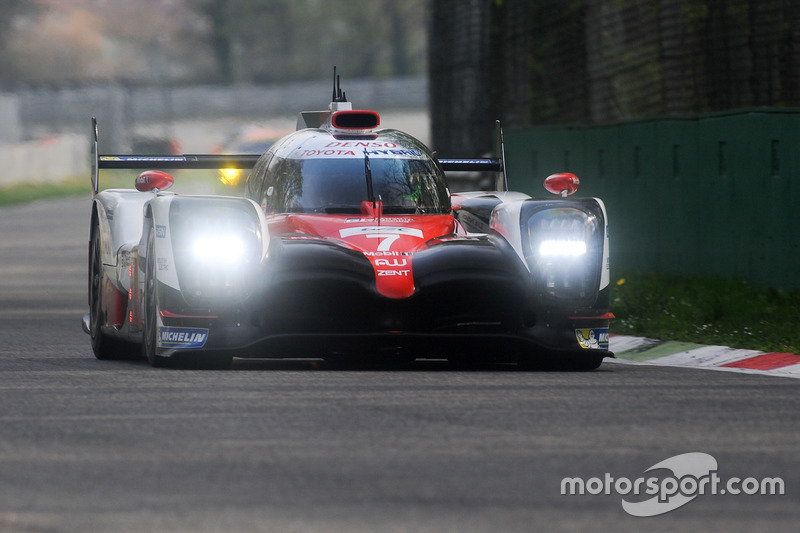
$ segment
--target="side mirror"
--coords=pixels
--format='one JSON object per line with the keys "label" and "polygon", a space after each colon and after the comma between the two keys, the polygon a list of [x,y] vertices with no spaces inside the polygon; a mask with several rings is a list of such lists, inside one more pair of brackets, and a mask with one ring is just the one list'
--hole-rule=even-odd
{"label": "side mirror", "polygon": [[155,190],[159,191],[168,189],[173,185],[174,179],[170,174],[160,171],[149,170],[141,173],[135,180],[135,188],[141,192],[149,192]]}
{"label": "side mirror", "polygon": [[556,173],[547,177],[544,182],[544,188],[550,192],[565,198],[570,195],[574,194],[578,189],[580,185],[580,180],[576,175],[569,173]]}

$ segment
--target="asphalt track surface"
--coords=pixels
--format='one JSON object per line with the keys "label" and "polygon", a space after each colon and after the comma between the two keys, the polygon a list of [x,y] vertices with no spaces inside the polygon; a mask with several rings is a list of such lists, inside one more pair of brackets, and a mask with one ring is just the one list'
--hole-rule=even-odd
{"label": "asphalt track surface", "polygon": [[[518,371],[510,368],[457,370],[440,361],[421,361],[406,370],[337,370],[302,362],[236,361],[231,371],[153,369],[142,362],[96,361],[78,322],[85,311],[89,198],[80,197],[0,210],[0,532],[211,531],[388,532],[667,531],[795,531],[800,519],[800,380],[695,369],[605,363],[599,371],[584,373]],[[561,495],[564,477],[634,479],[654,475],[644,471],[665,459],[688,452],[704,452],[716,458],[721,479],[780,477],[785,483],[785,495],[700,495],[680,508],[658,516],[634,517],[622,510],[620,493]]]}

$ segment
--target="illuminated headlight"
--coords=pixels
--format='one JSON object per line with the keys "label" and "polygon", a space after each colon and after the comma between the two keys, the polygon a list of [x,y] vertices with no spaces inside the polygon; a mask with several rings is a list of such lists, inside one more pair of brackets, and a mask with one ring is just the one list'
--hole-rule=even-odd
{"label": "illuminated headlight", "polygon": [[260,261],[262,248],[260,223],[257,215],[249,204],[238,199],[218,198],[177,198],[172,201],[170,212],[172,243],[178,277],[183,294],[187,299],[199,301],[237,299],[245,297],[252,288],[255,273]]}
{"label": "illuminated headlight", "polygon": [[201,236],[195,239],[191,249],[193,257],[198,261],[205,264],[214,263],[224,265],[234,265],[239,263],[245,256],[246,252],[246,248],[241,238],[235,235],[229,235],[221,234],[219,235]]}
{"label": "illuminated headlight", "polygon": [[587,248],[585,241],[565,240],[546,240],[541,242],[539,249],[540,256],[561,257],[575,257],[585,255]]}
{"label": "illuminated headlight", "polygon": [[526,260],[529,266],[533,282],[539,291],[555,299],[568,301],[576,305],[588,304],[596,297],[601,269],[603,240],[602,230],[603,224],[598,215],[576,207],[550,207],[537,210],[524,223],[523,234],[527,239]]}

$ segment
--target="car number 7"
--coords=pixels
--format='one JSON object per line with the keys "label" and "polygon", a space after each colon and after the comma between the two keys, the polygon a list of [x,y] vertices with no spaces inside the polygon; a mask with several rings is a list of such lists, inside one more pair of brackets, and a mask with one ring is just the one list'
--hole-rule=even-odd
{"label": "car number 7", "polygon": [[367,234],[366,237],[369,238],[379,238],[383,239],[377,248],[377,251],[389,251],[391,247],[396,240],[400,238],[401,234],[389,234],[382,233],[378,234]]}

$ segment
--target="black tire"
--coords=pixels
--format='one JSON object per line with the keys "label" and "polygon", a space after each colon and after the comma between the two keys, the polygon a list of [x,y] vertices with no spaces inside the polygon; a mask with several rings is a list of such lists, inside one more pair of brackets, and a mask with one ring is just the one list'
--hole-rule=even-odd
{"label": "black tire", "polygon": [[98,360],[115,360],[132,358],[133,348],[131,344],[108,335],[103,332],[103,327],[106,319],[102,308],[103,296],[103,275],[101,233],[99,226],[95,221],[92,231],[89,259],[89,289],[90,311],[90,331],[92,351]]}
{"label": "black tire", "polygon": [[158,303],[157,278],[155,246],[155,232],[153,227],[150,227],[146,248],[143,313],[143,331],[142,354],[153,367],[165,367],[168,359],[160,356],[156,353],[157,347],[157,325]]}

